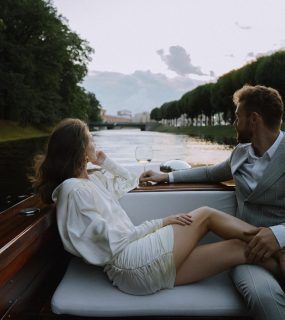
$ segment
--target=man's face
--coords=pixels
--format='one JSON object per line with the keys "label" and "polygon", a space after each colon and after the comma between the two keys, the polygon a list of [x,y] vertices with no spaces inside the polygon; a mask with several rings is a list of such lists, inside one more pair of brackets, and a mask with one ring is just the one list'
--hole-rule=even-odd
{"label": "man's face", "polygon": [[236,118],[234,123],[235,131],[236,129],[236,134],[237,142],[240,143],[247,143],[251,142],[252,134],[252,128],[250,122],[250,115],[246,112],[242,103],[241,103],[237,105],[236,112],[235,111]]}

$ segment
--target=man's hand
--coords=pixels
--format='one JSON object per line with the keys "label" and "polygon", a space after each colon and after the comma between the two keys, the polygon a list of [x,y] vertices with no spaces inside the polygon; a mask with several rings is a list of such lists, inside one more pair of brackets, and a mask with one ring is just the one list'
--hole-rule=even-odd
{"label": "man's hand", "polygon": [[169,182],[168,178],[168,174],[163,174],[155,172],[151,170],[150,170],[143,173],[142,174],[139,179],[140,182],[149,182],[147,181],[156,182]]}
{"label": "man's hand", "polygon": [[169,225],[174,224],[178,224],[184,226],[189,225],[193,222],[192,217],[190,213],[186,213],[184,214],[178,214],[169,216],[163,219],[163,227]]}
{"label": "man's hand", "polygon": [[278,242],[270,228],[261,227],[256,230],[248,232],[244,232],[245,235],[253,236],[252,240],[248,244],[246,252],[247,257],[249,263],[253,263],[260,262],[270,257],[274,253],[280,249],[279,243]]}

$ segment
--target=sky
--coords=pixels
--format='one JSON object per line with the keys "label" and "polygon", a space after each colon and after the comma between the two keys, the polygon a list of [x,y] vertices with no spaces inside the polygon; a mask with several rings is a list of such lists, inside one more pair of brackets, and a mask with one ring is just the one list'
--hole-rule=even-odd
{"label": "sky", "polygon": [[133,113],[151,110],[164,102],[181,98],[182,94],[205,82],[214,81],[221,75],[233,69],[238,68],[260,56],[285,48],[285,0],[117,0],[52,0],[60,15],[66,18],[71,29],[88,42],[96,50],[88,67],[88,74],[83,83],[86,90],[93,91],[109,115],[121,109],[130,109]]}

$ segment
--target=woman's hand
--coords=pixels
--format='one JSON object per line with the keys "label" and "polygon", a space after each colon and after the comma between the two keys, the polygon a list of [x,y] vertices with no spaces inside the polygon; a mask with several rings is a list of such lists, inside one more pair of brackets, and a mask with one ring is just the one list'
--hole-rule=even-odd
{"label": "woman's hand", "polygon": [[100,166],[101,166],[105,160],[106,158],[106,154],[102,151],[96,151],[96,163],[93,163]]}
{"label": "woman's hand", "polygon": [[106,154],[103,151],[99,150],[101,151],[97,151],[93,150],[95,151],[89,153],[88,155],[88,159],[92,164],[100,166],[102,165],[106,158]]}
{"label": "woman's hand", "polygon": [[186,213],[188,214],[180,214],[172,215],[163,219],[163,227],[169,225],[174,224],[178,224],[184,226],[189,225],[193,222],[192,217],[190,213]]}

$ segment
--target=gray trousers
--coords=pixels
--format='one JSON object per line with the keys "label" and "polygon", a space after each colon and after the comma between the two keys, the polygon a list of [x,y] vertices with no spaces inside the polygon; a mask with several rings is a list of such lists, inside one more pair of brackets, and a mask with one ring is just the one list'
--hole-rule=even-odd
{"label": "gray trousers", "polygon": [[231,269],[231,277],[237,289],[243,297],[252,317],[257,320],[280,320],[285,319],[285,294],[278,282],[271,273],[262,267],[255,265],[241,265]]}

